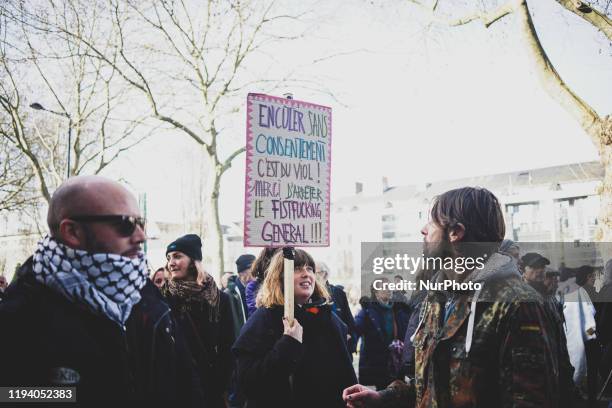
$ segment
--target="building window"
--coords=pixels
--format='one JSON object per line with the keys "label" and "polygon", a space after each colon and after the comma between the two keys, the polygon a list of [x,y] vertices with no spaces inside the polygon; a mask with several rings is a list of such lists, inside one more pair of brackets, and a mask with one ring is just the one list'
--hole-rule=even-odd
{"label": "building window", "polygon": [[395,231],[386,231],[388,232],[383,232],[382,235],[383,240],[386,240],[395,239],[396,235]]}

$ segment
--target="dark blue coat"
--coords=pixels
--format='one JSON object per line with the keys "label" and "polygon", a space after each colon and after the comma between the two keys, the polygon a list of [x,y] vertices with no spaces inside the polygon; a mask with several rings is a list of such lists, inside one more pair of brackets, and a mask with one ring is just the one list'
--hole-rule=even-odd
{"label": "dark blue coat", "polygon": [[356,383],[356,377],[349,356],[346,343],[347,328],[327,305],[318,307],[317,313],[296,307],[295,316],[304,329],[302,343],[289,336],[283,334],[283,307],[260,308],[249,318],[232,350],[237,359],[237,376],[240,389],[246,397],[248,408],[283,408],[288,407],[303,408],[323,407],[330,408],[346,406],[341,397],[343,389]]}
{"label": "dark blue coat", "polygon": [[397,339],[403,341],[410,315],[408,306],[403,303],[393,303],[392,309],[386,309],[376,301],[372,302],[369,299],[361,302],[362,308],[358,313],[355,319],[356,330],[361,339],[359,363],[359,383],[365,385],[374,385],[378,388],[384,388],[394,380],[389,371],[389,349],[390,341],[385,337],[384,322],[384,312],[393,313],[397,328]]}

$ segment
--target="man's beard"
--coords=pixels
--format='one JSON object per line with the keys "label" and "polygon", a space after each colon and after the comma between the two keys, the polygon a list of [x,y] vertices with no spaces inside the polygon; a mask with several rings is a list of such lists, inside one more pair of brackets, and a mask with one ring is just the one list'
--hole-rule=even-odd
{"label": "man's beard", "polygon": [[547,286],[541,281],[529,281],[528,284],[532,287],[539,293],[542,295],[549,295],[549,290]]}
{"label": "man's beard", "polygon": [[[444,237],[442,241],[436,242],[424,242],[423,246],[424,264],[422,270],[425,275],[431,276],[439,270],[437,267],[440,261],[434,261],[427,262],[427,258],[440,259],[444,264],[444,260],[448,258],[453,258],[457,256],[452,243]],[[449,276],[447,273],[447,278],[455,279],[457,276]]]}
{"label": "man's beard", "polygon": [[85,251],[92,253],[111,253],[112,251],[106,246],[104,242],[97,240],[95,234],[87,227],[89,226],[84,226],[85,242]]}

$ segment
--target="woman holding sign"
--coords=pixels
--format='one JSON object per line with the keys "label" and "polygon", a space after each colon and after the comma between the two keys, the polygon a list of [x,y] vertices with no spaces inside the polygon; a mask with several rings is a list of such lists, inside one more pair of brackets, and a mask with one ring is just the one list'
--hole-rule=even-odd
{"label": "woman holding sign", "polygon": [[315,264],[313,258],[303,250],[296,249],[294,265],[294,287],[295,319],[292,326],[283,316],[283,276],[284,260],[282,251],[277,252],[272,259],[257,300],[259,308],[246,323],[233,348],[237,361],[237,373],[240,386],[247,398],[249,408],[300,407],[345,407],[341,396],[343,388],[356,383],[356,378],[346,345],[347,328],[331,310],[328,291],[315,278]]}

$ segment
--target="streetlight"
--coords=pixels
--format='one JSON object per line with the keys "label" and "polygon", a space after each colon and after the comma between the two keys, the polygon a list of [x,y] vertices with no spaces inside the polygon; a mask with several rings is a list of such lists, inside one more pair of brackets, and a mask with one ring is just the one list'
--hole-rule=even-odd
{"label": "streetlight", "polygon": [[73,123],[70,114],[66,113],[59,112],[44,108],[40,103],[35,102],[31,104],[30,103],[30,107],[35,110],[40,110],[48,112],[63,117],[68,118],[69,122],[68,131],[68,139],[67,160],[67,174],[66,178],[70,178],[70,172],[71,150],[71,132]]}

